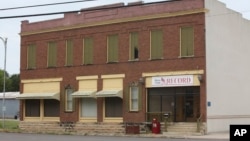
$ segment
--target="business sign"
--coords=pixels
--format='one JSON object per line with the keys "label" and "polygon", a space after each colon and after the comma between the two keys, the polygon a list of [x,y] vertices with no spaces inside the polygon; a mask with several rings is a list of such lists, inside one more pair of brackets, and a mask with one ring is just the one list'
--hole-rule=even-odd
{"label": "business sign", "polygon": [[180,86],[190,86],[194,85],[194,79],[193,75],[178,75],[176,76],[162,76],[152,77],[152,86],[155,87],[163,87]]}

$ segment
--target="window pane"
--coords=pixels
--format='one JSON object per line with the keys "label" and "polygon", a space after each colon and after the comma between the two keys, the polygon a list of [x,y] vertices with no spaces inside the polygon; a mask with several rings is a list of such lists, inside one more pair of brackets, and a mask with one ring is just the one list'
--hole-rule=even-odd
{"label": "window pane", "polygon": [[73,41],[71,40],[67,40],[66,43],[66,66],[72,66],[73,64]]}
{"label": "window pane", "polygon": [[49,42],[48,45],[48,67],[55,67],[56,65],[56,60],[57,54],[56,43],[54,42]]}
{"label": "window pane", "polygon": [[161,105],[158,103],[161,103],[161,97],[157,95],[153,96],[155,95],[149,95],[149,99],[151,99],[147,102],[149,102],[149,106],[148,109],[149,107],[148,111],[151,112],[161,112]]}
{"label": "window pane", "polygon": [[84,42],[83,57],[83,63],[86,64],[93,64],[93,38],[87,37],[89,38],[84,38]]}
{"label": "window pane", "polygon": [[27,61],[27,67],[28,69],[32,69],[36,67],[36,46],[34,45],[29,45],[28,48],[27,52],[28,50],[27,55],[28,53],[27,58],[28,63]]}
{"label": "window pane", "polygon": [[40,117],[40,100],[25,100],[25,116],[28,117]]}
{"label": "window pane", "polygon": [[97,116],[97,104],[96,99],[92,98],[82,98],[81,103],[81,117],[94,118],[98,117]]}
{"label": "window pane", "polygon": [[138,109],[139,103],[138,104],[139,100],[138,102],[139,96],[139,88],[137,87],[131,87],[131,98],[130,102],[131,100],[131,105],[130,110],[133,111],[138,111],[139,107]]}
{"label": "window pane", "polygon": [[47,117],[59,117],[60,107],[59,101],[50,99],[45,99],[44,102],[44,116]]}
{"label": "window pane", "polygon": [[105,117],[122,117],[122,99],[117,97],[108,97],[110,98],[105,98]]}
{"label": "window pane", "polygon": [[181,56],[193,56],[194,54],[194,34],[193,27],[182,27],[181,30]]}
{"label": "window pane", "polygon": [[66,109],[64,110],[69,111],[73,111],[73,99],[72,95],[73,91],[72,89],[66,89],[66,96],[65,94],[66,98],[65,102],[67,103],[65,103],[66,107],[65,106]]}
{"label": "window pane", "polygon": [[137,32],[134,32],[130,33],[130,58],[129,59],[131,60],[138,59],[139,55],[138,42],[138,33]]}
{"label": "window pane", "polygon": [[151,59],[162,59],[163,55],[163,34],[162,30],[152,30],[151,33]]}
{"label": "window pane", "polygon": [[108,36],[108,60],[106,61],[111,62],[117,62],[118,60],[118,35],[112,35]]}

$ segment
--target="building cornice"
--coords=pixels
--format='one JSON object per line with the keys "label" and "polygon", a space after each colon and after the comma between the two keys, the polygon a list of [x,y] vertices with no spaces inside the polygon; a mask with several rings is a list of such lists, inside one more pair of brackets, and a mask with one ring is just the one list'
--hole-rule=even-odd
{"label": "building cornice", "polygon": [[174,17],[188,15],[194,14],[205,13],[207,12],[207,9],[201,8],[203,9],[196,9],[181,11],[173,12],[169,13],[151,14],[153,15],[138,16],[126,18],[122,18],[118,19],[104,21],[87,23],[83,24],[79,24],[70,26],[63,26],[51,29],[46,29],[34,31],[26,32],[21,32],[20,34],[21,36],[25,36],[39,34],[55,32],[69,30],[77,29],[82,28],[92,27],[97,26],[107,25],[120,23],[133,22],[139,21],[156,19]]}

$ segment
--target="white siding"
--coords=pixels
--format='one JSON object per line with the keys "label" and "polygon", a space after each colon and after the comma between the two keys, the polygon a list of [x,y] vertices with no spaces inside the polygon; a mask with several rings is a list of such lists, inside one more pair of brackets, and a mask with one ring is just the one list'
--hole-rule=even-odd
{"label": "white siding", "polygon": [[210,11],[206,13],[206,64],[207,72],[207,101],[211,102],[211,106],[207,108],[207,122],[208,132],[225,131],[229,131],[229,124],[238,124],[242,123],[246,124],[250,124],[250,72],[250,22],[242,17],[242,15],[227,8],[225,4],[215,0],[205,0],[205,7]]}

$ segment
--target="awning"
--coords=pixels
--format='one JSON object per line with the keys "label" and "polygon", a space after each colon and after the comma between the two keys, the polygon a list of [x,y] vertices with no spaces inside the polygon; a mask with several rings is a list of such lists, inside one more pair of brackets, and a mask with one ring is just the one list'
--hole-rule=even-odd
{"label": "awning", "polygon": [[60,93],[58,92],[54,93],[25,93],[21,94],[15,98],[19,99],[54,99],[60,101]]}
{"label": "awning", "polygon": [[72,97],[77,98],[86,98],[93,97],[94,99],[96,91],[76,91],[78,92],[74,92],[72,95]]}
{"label": "awning", "polygon": [[104,90],[100,91],[96,93],[96,97],[118,97],[123,98],[123,91],[121,90]]}

